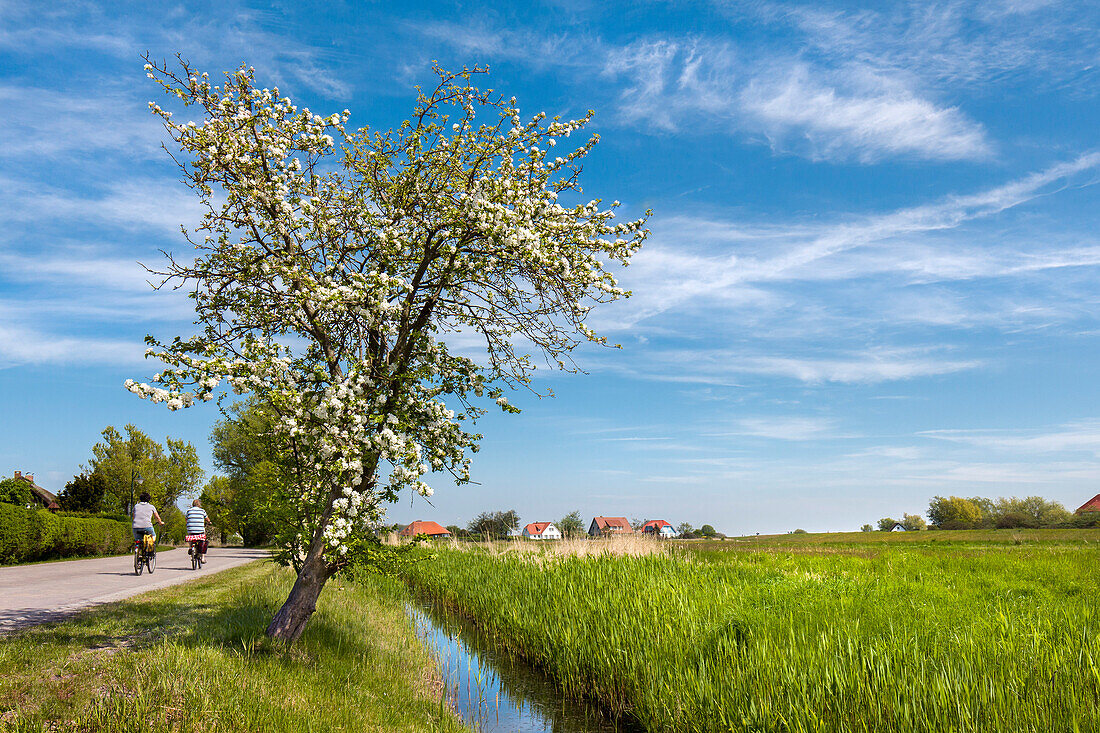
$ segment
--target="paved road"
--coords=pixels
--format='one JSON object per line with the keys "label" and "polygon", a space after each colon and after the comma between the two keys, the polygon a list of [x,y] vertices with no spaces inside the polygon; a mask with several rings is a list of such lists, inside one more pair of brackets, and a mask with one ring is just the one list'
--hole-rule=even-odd
{"label": "paved road", "polygon": [[158,553],[155,574],[134,575],[132,556],[87,559],[0,568],[0,633],[25,625],[61,618],[87,606],[119,600],[147,591],[177,584],[269,556],[268,551],[251,549],[210,547],[207,557],[208,564],[194,572],[185,547]]}

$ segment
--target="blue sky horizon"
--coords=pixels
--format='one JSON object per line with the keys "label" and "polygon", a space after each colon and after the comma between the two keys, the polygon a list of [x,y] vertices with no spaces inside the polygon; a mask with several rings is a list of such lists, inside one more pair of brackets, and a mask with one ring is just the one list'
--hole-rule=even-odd
{"label": "blue sky horizon", "polygon": [[161,59],[179,53],[212,76],[248,63],[261,81],[322,115],[350,109],[349,127],[395,127],[412,109],[416,84],[431,84],[433,60],[448,68],[488,63],[487,85],[516,97],[523,112],[577,117],[594,108],[601,141],[584,170],[585,194],[622,202],[626,218],[652,208],[652,237],[619,279],[635,296],[592,313],[591,325],[623,349],[585,349],[577,355],[585,376],[539,371],[534,388],[555,391],[553,400],[517,391],[509,397],[524,413],[487,416],[468,487],[436,481],[433,499],[406,496],[389,511],[393,522],[427,519],[461,526],[483,510],[516,509],[525,521],[556,519],[572,511],[713,525],[727,534],[854,530],[881,517],[925,512],[932,496],[1045,496],[1072,510],[1100,491],[1100,389],[1095,376],[1100,347],[1100,103],[1100,7],[1044,0],[853,3],[831,2],[643,2],[620,7],[583,0],[554,0],[517,6],[482,3],[222,3],[201,6],[74,3],[51,8],[12,0],[0,3],[0,196],[9,221],[0,236],[0,476],[25,471],[57,491],[87,462],[104,426],[133,423],[152,436],[190,439],[212,473],[208,434],[219,413],[211,404],[171,414],[124,391],[124,379],[146,380],[157,369],[141,359],[147,332],[166,339],[193,331],[187,298],[151,290],[139,262],[157,264],[160,250],[189,251],[178,229],[195,223],[199,209],[160,144],[168,139],[146,105],[161,98],[142,70],[143,51]]}

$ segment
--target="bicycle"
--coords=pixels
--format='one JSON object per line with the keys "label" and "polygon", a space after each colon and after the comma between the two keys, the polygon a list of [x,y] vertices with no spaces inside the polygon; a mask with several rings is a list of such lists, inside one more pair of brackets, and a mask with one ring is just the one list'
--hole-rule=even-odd
{"label": "bicycle", "polygon": [[156,558],[155,539],[151,547],[147,546],[144,537],[151,537],[151,535],[146,535],[140,540],[136,540],[134,544],[134,566],[135,574],[139,576],[142,574],[143,570],[147,568],[150,575],[154,572],[156,564]]}
{"label": "bicycle", "polygon": [[206,539],[206,534],[188,535],[186,538],[189,544],[189,549],[188,553],[191,557],[193,570],[201,569],[204,562],[204,553],[202,552]]}

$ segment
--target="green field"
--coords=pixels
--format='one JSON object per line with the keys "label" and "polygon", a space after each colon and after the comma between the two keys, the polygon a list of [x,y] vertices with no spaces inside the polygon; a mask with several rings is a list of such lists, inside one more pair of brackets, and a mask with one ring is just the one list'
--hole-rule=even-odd
{"label": "green field", "polygon": [[229,732],[426,731],[466,730],[442,703],[437,668],[419,642],[403,609],[407,593],[397,581],[370,575],[357,584],[336,578],[329,584],[302,639],[288,651],[264,638],[264,627],[289,590],[293,573],[268,563],[255,563],[81,613],[69,621],[38,626],[0,639],[0,730],[39,731]]}
{"label": "green field", "polygon": [[1034,537],[972,534],[973,541],[936,532],[902,535],[831,535],[791,535],[743,542],[692,543],[641,556],[575,556],[551,550],[440,549],[435,560],[410,570],[410,582],[421,592],[478,621],[506,647],[554,675],[569,695],[597,697],[610,710],[629,716],[651,731],[1100,731],[1100,547],[1088,530]]}

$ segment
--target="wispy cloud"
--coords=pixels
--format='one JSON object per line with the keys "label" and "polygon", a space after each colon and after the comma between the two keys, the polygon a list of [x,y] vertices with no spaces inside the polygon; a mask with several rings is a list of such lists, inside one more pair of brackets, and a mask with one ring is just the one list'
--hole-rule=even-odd
{"label": "wispy cloud", "polygon": [[973,240],[973,234],[961,239],[941,239],[945,234],[1066,189],[1096,185],[1100,171],[1100,153],[1089,153],[1030,175],[972,194],[949,196],[937,202],[874,215],[844,217],[834,222],[793,222],[785,224],[762,224],[697,216],[672,216],[652,221],[654,236],[623,275],[624,283],[636,293],[635,297],[606,311],[600,327],[613,330],[631,328],[647,318],[697,302],[720,304],[723,310],[769,312],[788,319],[782,308],[784,297],[773,289],[782,284],[851,281],[872,276],[895,275],[902,284],[1012,276],[1070,267],[1090,267],[1100,264],[1100,241],[1075,239],[1072,245],[1050,248],[1002,246],[991,248]]}
{"label": "wispy cloud", "polygon": [[777,150],[823,160],[856,160],[869,164],[890,156],[937,160],[966,160],[987,157],[993,150],[982,127],[956,108],[939,104],[925,95],[904,75],[886,73],[855,61],[834,69],[819,67],[793,56],[746,54],[728,44],[705,39],[645,39],[609,52],[602,74],[613,79],[627,78],[627,86],[618,100],[621,120],[666,131],[697,127],[701,118],[712,127],[727,127],[750,136],[762,136]]}
{"label": "wispy cloud", "polygon": [[143,363],[145,346],[141,341],[129,341],[112,338],[75,337],[55,334],[30,328],[0,323],[0,368],[26,364],[38,365],[47,364],[76,365],[110,364],[115,365],[135,365]]}
{"label": "wispy cloud", "polygon": [[737,424],[739,429],[729,433],[717,433],[708,435],[741,435],[791,441],[807,441],[838,437],[838,423],[835,419],[811,416],[757,416],[738,419]]}
{"label": "wispy cloud", "polygon": [[1067,423],[1051,429],[1013,430],[943,430],[924,431],[921,435],[942,440],[1006,452],[1049,453],[1072,452],[1084,452],[1100,456],[1100,419],[1094,419]]}

